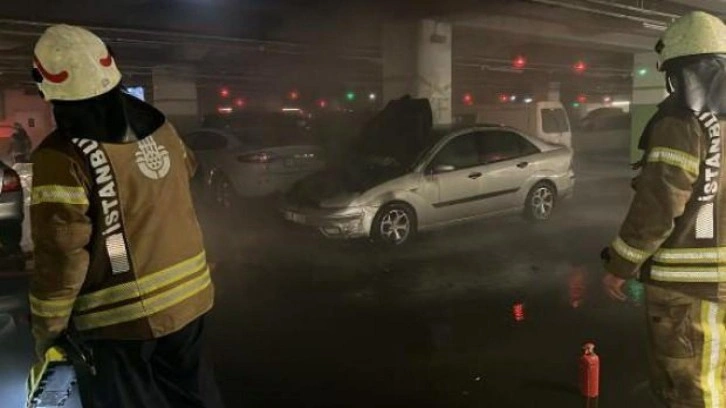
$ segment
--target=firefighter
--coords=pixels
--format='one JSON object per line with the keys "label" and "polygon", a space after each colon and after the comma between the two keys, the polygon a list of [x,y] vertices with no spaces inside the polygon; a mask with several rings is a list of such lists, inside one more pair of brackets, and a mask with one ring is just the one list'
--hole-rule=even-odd
{"label": "firefighter", "polygon": [[24,163],[28,161],[28,157],[32,148],[32,142],[28,134],[20,123],[16,122],[13,126],[15,130],[12,136],[12,143],[10,149],[11,155],[14,159],[14,163]]}
{"label": "firefighter", "polygon": [[144,408],[208,407],[221,405],[211,372],[202,358],[201,341],[205,314],[212,308],[214,290],[190,191],[189,181],[195,170],[195,159],[161,112],[122,91],[121,78],[114,56],[100,38],[80,27],[61,25],[49,27],[38,41],[34,49],[33,76],[44,99],[51,103],[57,127],[32,154],[34,170],[31,204],[32,234],[35,245],[35,270],[31,278],[30,301],[37,357],[41,358],[61,334],[73,333],[91,352],[96,374],[80,383],[81,393],[90,395],[83,404],[102,408],[125,407]]}
{"label": "firefighter", "polygon": [[626,280],[638,277],[645,283],[647,324],[651,364],[651,385],[656,395],[669,407],[726,407],[726,390],[724,386],[726,355],[726,208],[722,192],[726,180],[722,173],[725,162],[723,155],[725,122],[721,119],[726,112],[726,26],[720,19],[702,12],[693,12],[680,18],[667,29],[656,47],[659,58],[659,69],[665,73],[669,94],[647,126],[641,140],[644,157],[640,175],[635,184],[635,195],[619,235],[604,253],[606,273],[603,282],[607,293],[614,299],[625,301],[624,285]]}

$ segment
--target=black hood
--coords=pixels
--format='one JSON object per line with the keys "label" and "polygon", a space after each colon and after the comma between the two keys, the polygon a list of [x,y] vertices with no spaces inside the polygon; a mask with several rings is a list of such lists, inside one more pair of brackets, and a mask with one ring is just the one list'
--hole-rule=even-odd
{"label": "black hood", "polygon": [[[154,107],[122,91],[121,85],[105,94],[90,99],[79,101],[53,101],[53,113],[59,133],[69,138],[86,138],[105,143],[128,143],[147,137],[163,125],[165,121],[164,115]],[[133,131],[134,137],[130,137],[129,128]]]}
{"label": "black hood", "polygon": [[390,101],[382,111],[365,125],[356,146],[355,153],[365,156],[374,156],[394,159],[401,166],[408,167],[420,154],[421,150],[427,146],[430,139],[432,127],[432,110],[428,99],[413,99],[409,95],[400,99]]}
{"label": "black hood", "polygon": [[706,54],[675,59],[667,63],[664,67],[667,76],[669,92],[673,93],[676,103],[695,112],[709,111],[718,114],[726,114],[726,55],[718,54]]}

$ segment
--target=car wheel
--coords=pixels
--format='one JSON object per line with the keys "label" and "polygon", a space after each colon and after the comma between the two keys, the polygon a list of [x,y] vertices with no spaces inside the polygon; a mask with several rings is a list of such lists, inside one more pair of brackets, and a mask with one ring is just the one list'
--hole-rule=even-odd
{"label": "car wheel", "polygon": [[556,192],[554,187],[551,183],[545,182],[540,182],[531,189],[526,199],[525,206],[525,216],[529,221],[538,222],[546,221],[550,219],[556,204]]}
{"label": "car wheel", "polygon": [[417,231],[417,221],[416,216],[413,210],[410,206],[399,203],[395,203],[384,206],[378,213],[374,219],[373,225],[372,236],[374,242],[383,246],[389,247],[400,246],[412,240]]}
{"label": "car wheel", "polygon": [[225,209],[230,209],[233,207],[236,197],[233,186],[229,180],[225,175],[219,175],[214,180],[212,184],[212,197],[215,204],[219,207]]}

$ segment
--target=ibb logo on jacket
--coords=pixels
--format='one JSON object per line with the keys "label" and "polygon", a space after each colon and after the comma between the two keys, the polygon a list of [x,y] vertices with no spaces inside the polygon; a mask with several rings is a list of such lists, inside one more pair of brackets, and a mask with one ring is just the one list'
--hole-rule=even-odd
{"label": "ibb logo on jacket", "polygon": [[136,158],[136,162],[143,175],[150,179],[157,180],[166,177],[171,167],[171,162],[169,153],[165,147],[156,143],[152,135],[138,142],[138,150],[135,154]]}

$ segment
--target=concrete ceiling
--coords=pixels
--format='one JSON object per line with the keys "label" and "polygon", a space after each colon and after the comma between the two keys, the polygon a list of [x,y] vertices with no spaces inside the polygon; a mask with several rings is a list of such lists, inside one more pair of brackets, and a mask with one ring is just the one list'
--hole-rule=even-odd
{"label": "concrete ceiling", "polygon": [[[454,22],[454,71],[455,93],[480,88],[489,92],[505,86],[512,91],[529,88],[535,82],[558,80],[571,83],[582,92],[619,92],[629,87],[633,52],[650,52],[661,31],[643,25],[659,26],[671,20],[666,16],[684,13],[692,1],[646,1],[640,9],[642,1],[560,0],[448,0],[221,0],[106,0],[100,8],[97,0],[15,1],[0,11],[0,72],[0,83],[11,84],[26,79],[28,62],[33,43],[48,23],[67,22],[90,26],[112,45],[128,75],[136,81],[145,81],[152,66],[163,64],[186,64],[196,66],[200,82],[214,89],[223,83],[233,83],[251,93],[279,92],[292,87],[307,88],[318,95],[342,94],[345,89],[379,90],[381,75],[381,24],[392,19],[435,18]],[[516,54],[526,54],[532,65],[524,74],[513,75],[504,69]],[[569,64],[576,59],[586,59],[592,68],[585,79],[570,79]],[[702,0],[703,5],[711,10],[725,2]]]}

